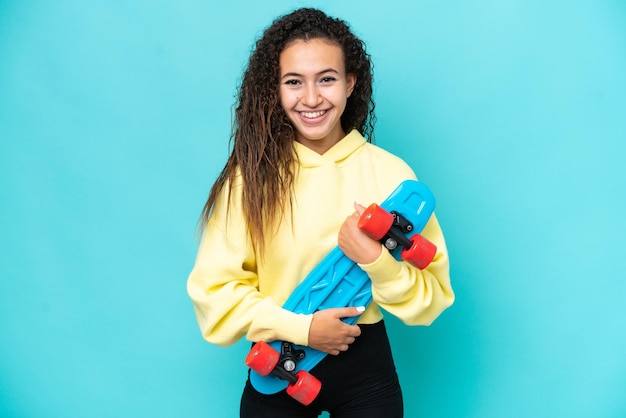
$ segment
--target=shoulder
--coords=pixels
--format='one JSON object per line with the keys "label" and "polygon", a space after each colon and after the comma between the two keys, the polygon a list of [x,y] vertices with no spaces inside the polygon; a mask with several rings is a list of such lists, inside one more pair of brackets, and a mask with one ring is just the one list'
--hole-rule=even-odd
{"label": "shoulder", "polygon": [[238,169],[232,181],[228,179],[225,180],[217,196],[210,218],[211,222],[225,223],[230,222],[233,218],[237,219],[241,219],[243,215],[242,201],[243,187],[243,183],[241,174]]}
{"label": "shoulder", "polygon": [[394,178],[405,179],[415,179],[416,176],[412,168],[400,157],[384,149],[377,145],[370,143],[365,143],[362,150],[370,157],[373,167],[380,173],[386,173]]}

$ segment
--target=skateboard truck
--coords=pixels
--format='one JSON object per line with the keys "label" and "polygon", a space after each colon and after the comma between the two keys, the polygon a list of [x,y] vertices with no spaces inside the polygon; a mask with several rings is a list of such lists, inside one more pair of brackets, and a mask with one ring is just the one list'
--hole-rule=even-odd
{"label": "skateboard truck", "polygon": [[[298,361],[302,360],[305,356],[304,350],[294,350],[293,343],[283,341],[281,345],[281,354],[280,359],[278,364],[287,372],[294,372]],[[289,380],[288,378],[283,380]]]}
{"label": "skateboard truck", "polygon": [[388,212],[376,204],[372,204],[363,212],[359,220],[358,225],[360,229],[372,238],[377,240],[383,244],[389,251],[395,250],[398,246],[402,247],[401,255],[403,259],[420,269],[426,268],[434,258],[437,250],[436,246],[419,234],[415,234],[409,238],[405,235],[415,229],[411,222],[398,212],[394,211]]}
{"label": "skateboard truck", "polygon": [[294,350],[293,344],[284,341],[281,345],[281,353],[278,353],[273,347],[262,341],[258,341],[252,348],[248,354],[245,362],[247,366],[261,375],[264,376],[271,374],[280,379],[288,382],[286,393],[304,405],[309,405],[317,396],[321,388],[321,382],[311,374],[304,370],[295,372],[297,361],[303,359],[305,355],[304,350]]}
{"label": "skateboard truck", "polygon": [[388,250],[392,251],[399,245],[405,248],[411,248],[412,243],[405,235],[413,230],[413,226],[409,221],[396,211],[392,211],[390,212],[393,217],[393,223],[385,236],[380,241]]}

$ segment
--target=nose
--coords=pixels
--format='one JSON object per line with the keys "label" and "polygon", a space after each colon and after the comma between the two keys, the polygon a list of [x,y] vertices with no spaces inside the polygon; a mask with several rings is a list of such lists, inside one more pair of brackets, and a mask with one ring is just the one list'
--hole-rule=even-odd
{"label": "nose", "polygon": [[318,105],[322,102],[321,94],[318,89],[318,87],[314,84],[308,84],[305,88],[304,94],[301,98],[301,102],[308,107],[314,107]]}

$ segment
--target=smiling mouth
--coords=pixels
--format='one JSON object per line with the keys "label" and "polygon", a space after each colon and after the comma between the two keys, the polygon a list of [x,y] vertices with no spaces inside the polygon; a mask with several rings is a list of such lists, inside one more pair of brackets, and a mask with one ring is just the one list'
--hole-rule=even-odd
{"label": "smiling mouth", "polygon": [[328,110],[324,110],[320,111],[310,112],[303,111],[305,112],[298,112],[299,114],[305,118],[310,119],[314,119],[323,116],[327,111]]}

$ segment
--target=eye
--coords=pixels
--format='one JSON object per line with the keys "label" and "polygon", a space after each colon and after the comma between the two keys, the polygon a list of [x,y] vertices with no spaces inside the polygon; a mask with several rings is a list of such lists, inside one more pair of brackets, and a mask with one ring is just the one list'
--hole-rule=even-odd
{"label": "eye", "polygon": [[293,86],[301,84],[300,83],[300,81],[296,79],[289,79],[284,81],[284,84],[287,85]]}
{"label": "eye", "polygon": [[325,83],[331,83],[337,80],[336,79],[336,78],[331,76],[326,76],[321,79],[320,82]]}

